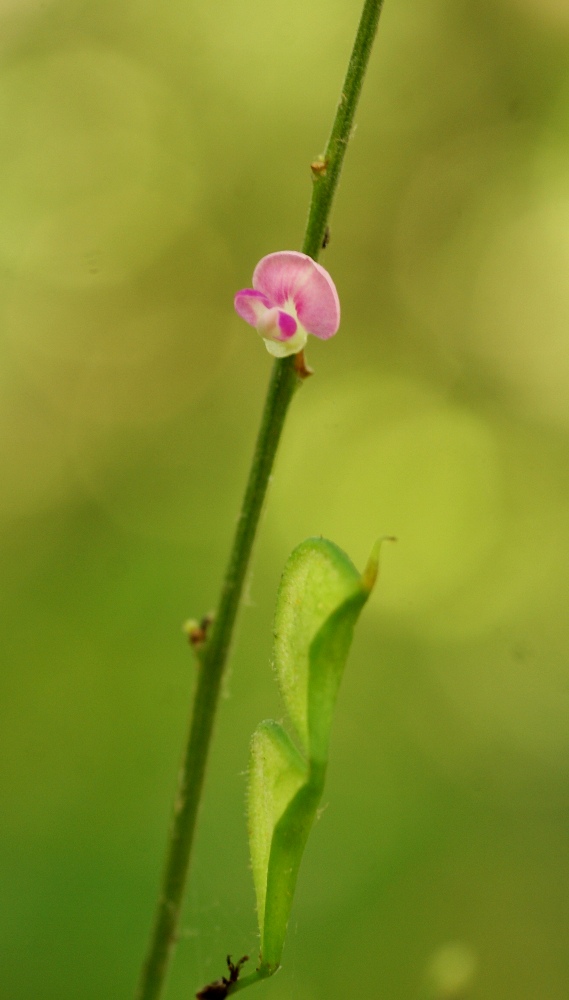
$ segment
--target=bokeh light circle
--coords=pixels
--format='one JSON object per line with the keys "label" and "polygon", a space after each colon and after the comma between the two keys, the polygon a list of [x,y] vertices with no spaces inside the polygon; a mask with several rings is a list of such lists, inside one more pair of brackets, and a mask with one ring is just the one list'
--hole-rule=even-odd
{"label": "bokeh light circle", "polygon": [[78,287],[120,282],[153,262],[186,225],[196,197],[196,174],[188,136],[192,132],[173,92],[155,75],[153,70],[122,52],[103,48],[87,47],[53,52],[18,62],[0,73],[0,117],[3,123],[0,141],[0,262],[14,272],[36,276],[49,283]]}

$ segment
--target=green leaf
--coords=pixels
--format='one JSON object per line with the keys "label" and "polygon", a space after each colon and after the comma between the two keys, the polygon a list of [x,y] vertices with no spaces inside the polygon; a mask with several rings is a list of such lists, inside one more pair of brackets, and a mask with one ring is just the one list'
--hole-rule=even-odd
{"label": "green leaf", "polygon": [[[321,538],[312,538],[305,541],[294,550],[285,566],[277,598],[274,626],[274,665],[283,700],[305,753],[310,754],[309,728],[319,729],[314,720],[309,726],[309,701],[316,711],[324,707],[326,688],[331,702],[325,710],[326,718],[330,717],[349,646],[354,623],[373,585],[375,575],[368,580],[366,576],[372,569],[372,560],[362,578],[346,554],[336,544]],[[311,667],[311,648],[328,620],[332,619],[324,635],[316,641],[314,662]],[[330,654],[330,678],[325,679],[325,650]],[[377,560],[377,553],[374,549],[373,559]],[[310,681],[312,669],[315,675]],[[346,606],[345,614],[340,610]]]}
{"label": "green leaf", "polygon": [[262,940],[263,933],[269,861],[274,829],[301,786],[307,781],[308,773],[307,765],[287,734],[277,722],[265,721],[259,725],[252,737],[249,776],[248,801],[248,824],[253,876],[256,893],[259,925]]}
{"label": "green leaf", "polygon": [[368,593],[360,585],[356,591],[333,611],[316,634],[310,646],[309,658],[308,714],[309,736],[309,752],[311,761],[326,763],[334,711],[339,688],[353,636],[354,627],[361,611],[368,598]]}
{"label": "green leaf", "polygon": [[265,918],[261,938],[261,951],[263,964],[273,969],[279,967],[299,869],[305,846],[322,795],[326,765],[311,765],[307,782],[301,786],[276,825],[272,840],[267,879]]}
{"label": "green leaf", "polygon": [[308,752],[308,707],[309,651],[312,642],[321,627],[337,607],[359,587],[359,574],[347,556],[334,544],[323,539],[308,539],[296,548],[287,561],[278,591],[274,625],[274,665],[283,701],[303,747]]}
{"label": "green leaf", "polygon": [[307,763],[279,724],[272,722],[261,723],[252,740],[249,792],[249,832],[261,938],[261,970],[270,975],[280,963],[298,873],[306,841],[322,795],[334,707],[355,624],[373,586],[377,573],[379,543],[375,548],[362,577],[346,555],[334,544],[323,539],[308,539],[293,552],[286,565],[279,589],[275,619],[274,664],[284,701],[307,758]]}

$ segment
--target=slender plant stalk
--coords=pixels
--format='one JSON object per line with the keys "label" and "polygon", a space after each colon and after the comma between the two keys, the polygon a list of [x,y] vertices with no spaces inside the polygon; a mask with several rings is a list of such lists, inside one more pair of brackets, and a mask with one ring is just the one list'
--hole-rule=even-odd
{"label": "slender plant stalk", "polygon": [[333,125],[324,155],[312,165],[314,186],[303,247],[305,253],[317,260],[321,248],[333,199],[340,175],[347,146],[351,136],[355,112],[361,91],[384,0],[365,0],[363,9]]}
{"label": "slender plant stalk", "polygon": [[[163,990],[170,960],[176,939],[196,821],[223,673],[262,506],[289,405],[296,389],[308,373],[297,356],[275,361],[273,368],[247,486],[216,615],[211,630],[198,654],[199,670],[187,745],[182,765],[155,920],[135,1000],[158,1000]],[[321,248],[334,195],[353,124],[353,119],[376,31],[383,0],[366,0],[361,17],[332,131],[324,155],[313,166],[313,192],[303,246],[304,252],[317,260]]]}

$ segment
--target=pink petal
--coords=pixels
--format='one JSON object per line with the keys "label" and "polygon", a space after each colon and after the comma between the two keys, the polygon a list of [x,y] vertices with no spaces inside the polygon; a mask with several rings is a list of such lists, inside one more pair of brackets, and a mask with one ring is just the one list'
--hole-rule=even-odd
{"label": "pink petal", "polygon": [[253,276],[253,287],[266,295],[274,305],[283,306],[308,279],[313,267],[314,262],[308,256],[296,251],[283,251],[270,254],[262,258],[256,267]]}
{"label": "pink petal", "polygon": [[326,339],[336,334],[340,320],[340,304],[334,283],[327,271],[308,256],[296,251],[282,251],[265,256],[256,267],[253,276],[253,286],[275,305],[282,306],[289,300],[293,301],[300,321],[307,331],[322,339]]}
{"label": "pink petal", "polygon": [[294,299],[298,317],[305,329],[310,333],[321,339],[328,339],[336,333],[340,324],[340,304],[335,285],[327,271],[317,263],[313,261],[313,271],[310,279],[297,294]]}
{"label": "pink petal", "polygon": [[278,325],[281,335],[279,339],[286,340],[290,339],[297,332],[297,323],[293,316],[282,310],[278,310]]}
{"label": "pink petal", "polygon": [[251,325],[256,327],[259,321],[271,304],[267,298],[262,292],[251,289],[245,289],[236,293],[234,300],[235,309],[239,316]]}

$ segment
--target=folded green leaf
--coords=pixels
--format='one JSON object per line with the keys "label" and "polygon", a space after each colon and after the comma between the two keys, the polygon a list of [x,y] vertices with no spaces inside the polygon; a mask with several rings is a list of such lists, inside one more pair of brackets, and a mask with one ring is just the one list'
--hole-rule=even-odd
{"label": "folded green leaf", "polygon": [[304,751],[306,761],[279,724],[267,721],[259,726],[252,740],[249,791],[249,833],[261,939],[261,974],[270,975],[280,963],[292,902],[303,851],[322,795],[334,707],[355,624],[376,580],[379,546],[375,548],[362,577],[342,550],[325,539],[308,539],[293,552],[286,565],[279,589],[275,619],[274,664],[284,701]]}
{"label": "folded green leaf", "polygon": [[283,701],[303,747],[308,753],[308,707],[309,653],[311,644],[320,629],[337,608],[361,588],[361,577],[346,554],[331,542],[320,538],[311,538],[300,544],[290,556],[284,570],[277,598],[274,626],[274,665]]}
{"label": "folded green leaf", "polygon": [[361,611],[369,595],[362,587],[358,577],[359,588],[330,614],[315,636],[310,646],[309,655],[308,712],[309,740],[309,755],[312,762],[326,763],[328,757],[328,750],[334,710],[340,683],[351,644],[355,625]]}
{"label": "folded green leaf", "polygon": [[326,766],[317,765],[310,768],[308,780],[297,792],[275,827],[271,845],[267,882],[265,916],[261,939],[261,951],[263,964],[273,969],[279,967],[299,869],[306,842],[323,792]]}
{"label": "folded green leaf", "polygon": [[252,737],[249,776],[248,801],[248,824],[253,876],[256,893],[259,925],[262,939],[264,923],[269,860],[274,829],[301,786],[306,782],[308,775],[307,765],[288,735],[277,722],[267,721],[260,724]]}

